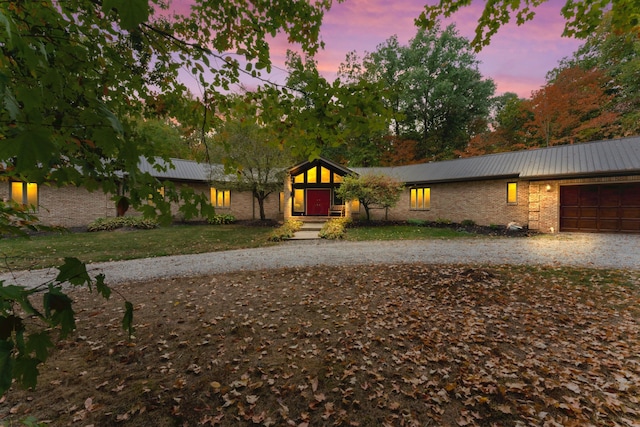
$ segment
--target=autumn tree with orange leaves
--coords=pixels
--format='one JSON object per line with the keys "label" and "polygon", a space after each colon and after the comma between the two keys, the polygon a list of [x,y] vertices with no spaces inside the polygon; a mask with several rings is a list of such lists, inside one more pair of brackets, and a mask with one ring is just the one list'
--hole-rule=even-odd
{"label": "autumn tree with orange leaves", "polygon": [[606,77],[602,71],[595,69],[585,70],[579,67],[572,67],[561,71],[555,81],[534,92],[529,104],[533,118],[525,127],[526,139],[533,142],[532,146],[550,146],[610,138],[615,135],[615,124],[618,117],[617,113],[608,110],[613,97],[605,92]]}

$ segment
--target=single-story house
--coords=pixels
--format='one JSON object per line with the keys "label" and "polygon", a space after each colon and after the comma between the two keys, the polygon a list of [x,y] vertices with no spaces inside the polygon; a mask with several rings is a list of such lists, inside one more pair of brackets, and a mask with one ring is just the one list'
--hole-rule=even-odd
{"label": "single-story house", "polygon": [[[392,220],[420,219],[459,222],[470,220],[480,225],[505,225],[512,222],[546,233],[565,231],[640,233],[640,136],[628,138],[560,146],[445,161],[394,167],[348,168],[323,158],[301,163],[289,169],[282,192],[270,196],[265,202],[266,216],[272,219],[319,217],[328,216],[339,207],[341,215],[358,216],[362,210],[357,202],[345,202],[335,197],[335,191],[345,175],[376,173],[392,176],[406,185],[397,207],[373,212],[375,220],[386,216]],[[76,187],[59,188],[19,182],[0,185],[0,197],[38,206],[38,213],[43,223],[67,226],[83,226],[98,217],[116,216],[116,210],[110,195],[91,193]],[[218,179],[214,185],[211,178],[213,166],[195,162],[175,159],[172,168],[159,172],[143,161],[140,168],[161,180],[170,180],[178,186],[187,186],[208,195],[217,212],[233,214],[237,219],[255,219],[258,215],[258,206],[251,193],[233,190]]]}

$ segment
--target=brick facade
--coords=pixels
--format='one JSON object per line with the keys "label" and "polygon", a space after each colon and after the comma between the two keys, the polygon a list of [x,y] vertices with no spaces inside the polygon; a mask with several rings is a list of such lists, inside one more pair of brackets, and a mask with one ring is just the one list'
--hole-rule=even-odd
{"label": "brick facade", "polygon": [[[38,204],[37,215],[40,221],[46,225],[68,227],[84,227],[96,219],[106,217],[114,217],[118,214],[111,194],[106,194],[100,191],[90,192],[83,188],[73,186],[57,187],[44,184],[38,186]],[[252,196],[251,192],[231,191],[229,208],[216,208],[216,212],[220,214],[227,213],[234,215],[238,220],[246,220],[259,219],[259,207],[257,202]],[[273,193],[265,201],[265,214],[268,219],[281,220],[282,216],[279,207],[279,193]],[[177,190],[182,186],[190,187],[196,192],[210,197],[210,186],[203,183],[193,183],[191,184],[176,184]],[[10,200],[10,181],[0,181],[0,200]],[[172,202],[171,211],[175,221],[183,221],[183,217],[179,210],[179,204]],[[131,207],[127,212],[128,216],[141,215]],[[194,220],[201,220],[204,218],[194,218]]]}
{"label": "brick facade", "polygon": [[[430,188],[431,198],[430,209],[418,210],[411,209],[410,198],[410,187],[406,188],[396,206],[388,211],[388,220],[394,220],[420,219],[429,221],[444,220],[459,223],[465,220],[471,220],[480,225],[505,225],[513,221],[523,225],[528,223],[529,185],[528,181],[510,180],[489,180],[485,181],[476,181],[432,184],[414,188]],[[517,204],[507,204],[507,184],[511,182],[517,182]],[[375,209],[371,211],[371,219],[383,219],[385,215],[384,209]],[[360,208],[361,216],[364,216],[364,209]]]}

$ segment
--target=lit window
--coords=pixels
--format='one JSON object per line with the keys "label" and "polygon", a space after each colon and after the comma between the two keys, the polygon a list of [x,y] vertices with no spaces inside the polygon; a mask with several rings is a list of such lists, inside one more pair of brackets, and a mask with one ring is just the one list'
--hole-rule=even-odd
{"label": "lit window", "polygon": [[342,176],[335,173],[333,173],[333,182],[336,183],[341,183],[343,182],[343,178]]}
{"label": "lit window", "polygon": [[415,210],[426,210],[430,209],[430,188],[412,188],[410,191],[410,209]]}
{"label": "lit window", "polygon": [[[164,186],[162,186],[157,189],[157,193],[159,194],[160,198],[164,199],[165,197],[165,190]],[[151,194],[149,194],[148,199],[148,204],[150,205],[154,205],[153,199],[153,195]]]}
{"label": "lit window", "polygon": [[317,169],[315,166],[307,171],[307,183],[316,183],[317,181]]}
{"label": "lit window", "polygon": [[294,212],[299,213],[304,213],[304,189],[295,189],[294,192]]}
{"label": "lit window", "polygon": [[280,192],[279,195],[279,211],[280,213],[284,212],[284,208],[285,202],[284,192]]}
{"label": "lit window", "polygon": [[34,183],[18,182],[11,182],[11,200],[21,205],[27,206],[31,206],[37,209],[38,203],[38,185]]}
{"label": "lit window", "polygon": [[211,188],[211,192],[210,196],[211,198],[211,202],[214,207],[225,208],[230,208],[230,190],[218,190],[215,188]]}
{"label": "lit window", "polygon": [[517,183],[513,182],[507,184],[507,203],[510,204],[517,204]]}
{"label": "lit window", "polygon": [[330,183],[331,175],[331,171],[324,167],[321,167],[320,170],[321,179],[321,183]]}
{"label": "lit window", "polygon": [[304,173],[301,173],[301,174],[294,176],[294,183],[304,183]]}
{"label": "lit window", "polygon": [[357,198],[356,200],[353,200],[350,202],[351,206],[351,212],[357,213],[360,209],[360,202]]}

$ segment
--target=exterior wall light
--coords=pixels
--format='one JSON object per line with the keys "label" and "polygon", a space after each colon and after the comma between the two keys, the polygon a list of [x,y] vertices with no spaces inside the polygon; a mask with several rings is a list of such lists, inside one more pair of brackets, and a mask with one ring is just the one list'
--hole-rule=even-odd
{"label": "exterior wall light", "polygon": [[546,187],[546,191],[549,192],[550,192],[552,188],[550,184],[547,184]]}

